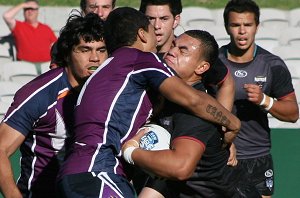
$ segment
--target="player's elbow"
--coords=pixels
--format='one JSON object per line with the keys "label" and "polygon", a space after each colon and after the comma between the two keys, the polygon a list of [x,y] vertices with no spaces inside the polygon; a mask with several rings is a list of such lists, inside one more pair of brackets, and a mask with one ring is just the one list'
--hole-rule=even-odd
{"label": "player's elbow", "polygon": [[294,114],[292,115],[290,119],[291,121],[289,122],[296,123],[298,121],[299,117],[299,110]]}
{"label": "player's elbow", "polygon": [[195,167],[193,167],[192,168],[191,163],[186,162],[180,163],[178,163],[178,167],[177,165],[174,171],[174,175],[173,176],[175,180],[177,180],[181,181],[189,179],[192,175],[194,173]]}
{"label": "player's elbow", "polygon": [[183,168],[181,169],[179,169],[176,174],[176,180],[183,181],[189,179],[192,175],[194,171],[195,170],[190,170]]}

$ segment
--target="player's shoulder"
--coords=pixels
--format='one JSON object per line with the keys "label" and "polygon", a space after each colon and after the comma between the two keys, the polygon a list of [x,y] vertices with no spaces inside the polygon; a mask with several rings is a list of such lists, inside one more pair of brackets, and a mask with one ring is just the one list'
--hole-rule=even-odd
{"label": "player's shoulder", "polygon": [[47,91],[47,90],[51,92],[51,90],[57,90],[61,89],[61,85],[64,86],[68,86],[66,75],[63,68],[56,68],[58,69],[51,70],[37,77],[19,89],[16,94],[21,95],[25,97],[33,94],[37,95],[43,91]]}
{"label": "player's shoulder", "polygon": [[265,62],[266,63],[272,63],[269,65],[273,65],[284,64],[284,61],[278,56],[274,54],[259,46],[257,46],[257,50],[256,54],[257,52],[256,58]]}

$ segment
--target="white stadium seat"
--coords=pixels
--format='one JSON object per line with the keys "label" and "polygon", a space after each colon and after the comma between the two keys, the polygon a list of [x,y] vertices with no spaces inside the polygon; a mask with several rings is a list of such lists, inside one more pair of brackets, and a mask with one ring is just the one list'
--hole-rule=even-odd
{"label": "white stadium seat", "polygon": [[[64,27],[70,14],[71,14],[71,11],[75,9],[79,11],[80,11],[80,9],[76,7],[77,8],[67,7],[47,7],[47,6],[43,8],[44,10],[44,20],[46,24],[50,26],[57,36],[59,36],[59,31],[60,31],[62,27]],[[77,13],[78,15],[78,12]]]}
{"label": "white stadium seat", "polygon": [[256,35],[255,40],[256,44],[257,44],[267,50],[272,53],[274,48],[278,46],[279,46],[280,42],[279,43],[280,33],[279,31],[275,31],[272,29],[261,26],[261,27],[258,28],[258,31]]}
{"label": "white stadium seat", "polygon": [[280,40],[280,45],[284,45],[283,46],[287,45],[294,46],[300,48],[300,26],[298,27],[292,27],[286,28],[282,30],[281,29]]}
{"label": "white stadium seat", "polygon": [[210,9],[201,7],[186,7],[182,10],[181,17],[181,24],[184,26],[188,26],[195,29],[203,29],[207,27],[213,26],[216,24],[215,19],[213,15],[213,13]]}
{"label": "white stadium seat", "polygon": [[12,57],[9,52],[9,43],[3,43],[5,44],[0,44],[0,63],[1,65],[8,62],[12,62],[13,58],[12,60]]}
{"label": "white stadium seat", "polygon": [[14,81],[18,79],[21,80],[20,83],[25,84],[24,80],[25,78],[28,83],[28,80],[35,78],[38,74],[36,68],[36,66],[32,63],[21,61],[12,61],[14,62],[9,62],[2,65],[0,65],[0,78],[5,81]]}
{"label": "white stadium seat", "polygon": [[219,46],[220,47],[224,45],[226,45],[230,42],[230,38],[226,31],[224,26],[212,26],[214,27],[210,27],[206,28],[207,31],[214,36]]}
{"label": "white stadium seat", "polygon": [[260,25],[267,28],[275,29],[280,30],[289,26],[289,20],[287,16],[287,11],[281,10],[282,9],[268,8],[261,8],[260,10],[261,14],[260,19]]}
{"label": "white stadium seat", "polygon": [[10,105],[10,103],[6,102],[4,102],[0,101],[0,123],[1,121],[8,109]]}
{"label": "white stadium seat", "polygon": [[289,11],[288,12],[288,17],[290,24],[291,27],[300,27],[300,8],[296,8],[294,9],[293,9]]}
{"label": "white stadium seat", "polygon": [[6,102],[10,104],[12,101],[16,91],[21,88],[22,85],[18,83],[7,81],[0,81],[0,101],[2,102]]}

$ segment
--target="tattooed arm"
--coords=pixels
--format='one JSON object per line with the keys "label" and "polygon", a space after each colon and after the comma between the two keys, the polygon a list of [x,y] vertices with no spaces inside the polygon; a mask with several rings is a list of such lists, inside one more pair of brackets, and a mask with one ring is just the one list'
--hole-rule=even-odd
{"label": "tattooed arm", "polygon": [[207,94],[203,92],[199,92],[187,84],[177,77],[173,76],[175,77],[166,78],[160,86],[160,91],[167,99],[180,105],[184,107],[194,113],[195,115],[207,120],[221,125],[226,127],[228,131],[236,135],[239,130],[241,125],[240,120],[225,108],[212,97]]}

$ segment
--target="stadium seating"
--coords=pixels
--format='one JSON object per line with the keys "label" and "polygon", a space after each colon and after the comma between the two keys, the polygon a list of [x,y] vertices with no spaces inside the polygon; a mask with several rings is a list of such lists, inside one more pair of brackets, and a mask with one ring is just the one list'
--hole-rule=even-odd
{"label": "stadium seating", "polygon": [[38,75],[36,68],[37,67],[33,64],[28,62],[18,61],[12,61],[14,62],[10,62],[0,65],[0,79],[4,81],[12,81],[19,82],[23,84],[34,78]]}
{"label": "stadium seating", "polygon": [[0,122],[7,111],[10,105],[10,103],[6,102],[0,101]]}
{"label": "stadium seating", "polygon": [[293,27],[300,27],[300,8],[297,8],[293,9],[289,11],[288,12],[288,17],[290,22],[290,26]]}
{"label": "stadium seating", "polygon": [[280,39],[280,45],[284,46],[291,45],[289,46],[294,46],[299,48],[300,46],[300,26],[296,27],[290,27],[285,29],[280,32],[280,36],[279,41]]}
{"label": "stadium seating", "polygon": [[203,29],[209,26],[214,26],[216,23],[213,13],[210,9],[202,7],[185,7],[182,12],[181,15],[181,24],[184,26],[186,26],[194,28]]}
{"label": "stadium seating", "polygon": [[261,26],[261,28],[260,26],[256,35],[255,40],[256,44],[257,44],[267,50],[272,53],[274,48],[279,46],[280,34],[280,32],[278,31],[274,31],[273,29]]}
{"label": "stadium seating", "polygon": [[229,43],[230,42],[230,38],[226,31],[224,26],[214,26],[210,27],[207,27],[206,30],[212,34],[215,38],[219,46],[220,47]]}
{"label": "stadium seating", "polygon": [[5,44],[0,44],[0,65],[1,65],[8,62],[12,62],[13,60],[13,59],[9,52],[10,47],[8,43],[3,43]]}
{"label": "stadium seating", "polygon": [[43,62],[45,63],[41,63],[40,68],[41,66],[41,73],[44,73],[50,70],[49,65],[50,67],[50,62]]}
{"label": "stadium seating", "polygon": [[[47,24],[51,27],[57,36],[59,36],[59,32],[64,25],[65,25],[68,18],[71,13],[71,12],[77,14],[78,15],[80,15],[80,9],[76,7],[77,8],[69,7],[43,7],[43,13],[45,18],[44,21]],[[73,10],[76,12],[72,12]],[[76,9],[77,11],[75,11]]]}
{"label": "stadium seating", "polygon": [[17,90],[22,86],[20,83],[5,81],[0,81],[0,102],[5,102],[10,104],[13,100],[14,95]]}
{"label": "stadium seating", "polygon": [[289,19],[287,15],[287,12],[283,10],[272,8],[261,8],[260,10],[261,14],[260,19],[260,25],[264,27],[272,29],[281,30],[285,28],[289,27]]}

